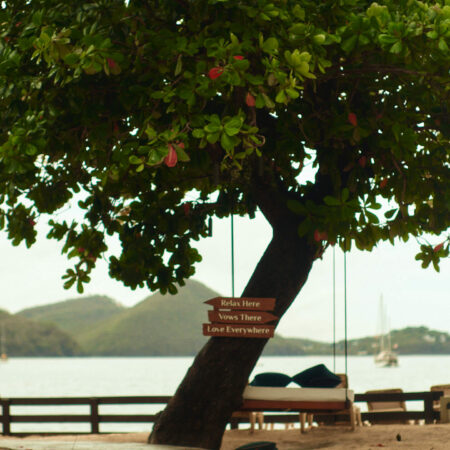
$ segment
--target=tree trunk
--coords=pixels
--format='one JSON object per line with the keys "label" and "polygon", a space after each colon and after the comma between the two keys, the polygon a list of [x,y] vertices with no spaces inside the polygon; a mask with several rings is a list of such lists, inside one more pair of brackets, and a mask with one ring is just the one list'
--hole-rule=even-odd
{"label": "tree trunk", "polygon": [[[242,394],[250,375],[268,339],[246,338],[229,338],[213,337],[205,345],[199,353],[173,397],[155,424],[148,443],[199,447],[216,450],[220,447],[224,431],[232,412],[238,409],[242,402]],[[284,220],[274,227],[274,235],[243,293],[242,297],[269,297],[276,298],[275,315],[281,317],[291,304],[306,281],[313,262],[315,250],[305,239],[299,238],[296,223]]]}

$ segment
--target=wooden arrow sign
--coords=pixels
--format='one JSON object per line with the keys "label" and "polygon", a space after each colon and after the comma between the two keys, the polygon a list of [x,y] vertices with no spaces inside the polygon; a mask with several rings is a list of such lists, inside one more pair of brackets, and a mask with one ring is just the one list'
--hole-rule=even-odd
{"label": "wooden arrow sign", "polygon": [[275,304],[275,298],[248,298],[220,297],[216,297],[204,302],[207,304],[211,305],[216,309],[246,310],[249,311],[273,311]]}
{"label": "wooden arrow sign", "polygon": [[211,324],[203,324],[203,335],[208,336],[246,338],[271,338],[274,334],[275,326],[271,325],[252,325],[218,324]]}
{"label": "wooden arrow sign", "polygon": [[278,320],[278,317],[268,312],[263,311],[259,312],[251,311],[226,311],[214,310],[212,311],[208,311],[208,317],[210,322],[221,323],[251,324],[264,324],[271,321]]}

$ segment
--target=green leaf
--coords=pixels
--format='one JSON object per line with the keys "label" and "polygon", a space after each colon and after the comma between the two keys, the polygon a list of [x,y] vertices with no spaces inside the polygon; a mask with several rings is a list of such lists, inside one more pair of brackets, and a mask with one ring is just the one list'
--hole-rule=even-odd
{"label": "green leaf", "polygon": [[321,33],[316,35],[313,37],[313,42],[318,45],[322,45],[325,42],[326,38],[325,34]]}
{"label": "green leaf", "polygon": [[397,41],[397,42],[393,44],[390,50],[391,53],[398,54],[402,51],[403,47],[402,41],[400,40]]}
{"label": "green leaf", "polygon": [[300,215],[300,214],[304,214],[306,211],[306,209],[304,205],[299,202],[291,199],[287,201],[287,207],[293,212]]}
{"label": "green leaf", "polygon": [[310,219],[307,219],[300,223],[300,224],[297,229],[297,232],[300,237],[302,237],[306,235],[309,232],[311,228],[311,223]]}
{"label": "green leaf", "polygon": [[271,100],[269,96],[263,93],[262,95],[264,99],[265,105],[267,108],[272,109],[275,107],[275,103]]}
{"label": "green leaf", "polygon": [[239,116],[235,116],[225,123],[224,128],[225,133],[231,136],[238,134],[241,128],[243,121]]}
{"label": "green leaf", "polygon": [[236,144],[236,142],[233,138],[225,133],[222,133],[221,138],[221,146],[228,152],[234,151],[233,150]]}
{"label": "green leaf", "polygon": [[271,37],[264,41],[264,42],[262,46],[262,50],[267,53],[272,53],[277,50],[279,46],[277,38]]}
{"label": "green leaf", "polygon": [[399,209],[395,208],[384,213],[384,216],[388,219],[394,218],[392,217],[397,214],[395,213],[398,213]]}
{"label": "green leaf", "polygon": [[305,11],[300,5],[296,4],[292,10],[293,15],[297,18],[301,20],[304,20],[305,18]]}
{"label": "green leaf", "polygon": [[148,153],[147,164],[151,165],[155,165],[160,164],[167,155],[168,153],[168,148],[163,146],[159,146],[161,147],[152,148],[150,152]]}
{"label": "green leaf", "polygon": [[189,162],[190,160],[189,156],[188,155],[184,150],[183,148],[176,144],[174,146],[177,154],[178,160],[182,162]]}
{"label": "green leaf", "polygon": [[204,129],[208,134],[211,133],[216,133],[220,131],[221,129],[221,124],[211,123],[210,123],[204,127]]}
{"label": "green leaf", "polygon": [[355,49],[358,39],[358,35],[354,35],[349,38],[343,41],[341,45],[342,49],[347,53],[349,53]]}
{"label": "green leaf", "polygon": [[181,73],[182,69],[182,55],[180,54],[177,59],[177,62],[175,70],[174,75],[177,76]]}
{"label": "green leaf", "polygon": [[325,196],[324,199],[324,203],[329,206],[339,206],[341,205],[341,201],[340,200],[335,198],[331,196]]}
{"label": "green leaf", "polygon": [[63,59],[65,63],[69,65],[73,65],[77,64],[80,60],[79,55],[75,53],[68,53]]}
{"label": "green leaf", "polygon": [[215,133],[208,134],[206,138],[209,143],[212,144],[216,143],[219,139],[220,135],[220,131],[219,131]]}
{"label": "green leaf", "polygon": [[369,221],[373,224],[377,224],[379,223],[379,219],[375,214],[370,212],[371,211],[365,211],[365,214]]}
{"label": "green leaf", "polygon": [[275,99],[276,102],[279,103],[285,103],[287,99],[286,94],[284,90],[280,90],[277,95]]}
{"label": "green leaf", "polygon": [[129,162],[132,164],[139,165],[142,163],[142,158],[140,158],[135,155],[131,155],[129,158]]}
{"label": "green leaf", "polygon": [[348,200],[349,196],[349,190],[348,188],[344,188],[342,191],[341,196],[343,204],[344,203]]}
{"label": "green leaf", "polygon": [[398,39],[397,37],[387,34],[380,34],[378,37],[380,43],[385,44],[391,44],[395,43]]}
{"label": "green leaf", "polygon": [[[438,48],[442,51],[447,52],[449,49],[447,44],[444,39],[445,38],[441,38],[439,39]],[[437,270],[439,271],[438,268]]]}
{"label": "green leaf", "polygon": [[204,130],[200,129],[194,129],[192,133],[192,136],[195,138],[199,139],[204,137],[205,135],[205,134]]}
{"label": "green leaf", "polygon": [[293,99],[295,99],[299,97],[299,92],[292,88],[288,88],[285,90],[289,97]]}

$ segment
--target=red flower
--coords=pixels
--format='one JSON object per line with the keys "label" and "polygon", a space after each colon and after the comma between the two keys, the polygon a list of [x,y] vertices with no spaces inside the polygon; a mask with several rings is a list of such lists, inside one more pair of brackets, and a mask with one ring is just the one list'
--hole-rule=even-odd
{"label": "red flower", "polygon": [[112,59],[111,58],[107,58],[107,61],[109,68],[113,69],[117,67],[117,63]]}
{"label": "red flower", "polygon": [[241,55],[236,55],[232,57],[236,60],[244,60],[244,57]]}
{"label": "red flower", "polygon": [[213,80],[218,78],[219,77],[223,74],[224,70],[222,67],[215,67],[211,69],[210,69],[208,73],[209,78]]}
{"label": "red flower", "polygon": [[177,159],[177,154],[172,144],[168,144],[169,151],[168,155],[164,158],[164,162],[168,167],[172,167],[176,166],[178,158]]}
{"label": "red flower", "polygon": [[252,94],[248,93],[247,93],[245,101],[248,107],[254,107],[255,105],[255,99]]}
{"label": "red flower", "polygon": [[357,118],[356,114],[351,112],[351,113],[348,114],[348,120],[355,128],[357,125]]}

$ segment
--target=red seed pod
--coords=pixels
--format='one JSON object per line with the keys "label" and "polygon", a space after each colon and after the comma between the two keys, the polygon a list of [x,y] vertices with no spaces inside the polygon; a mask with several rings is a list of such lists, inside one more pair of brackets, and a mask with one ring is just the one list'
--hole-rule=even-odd
{"label": "red seed pod", "polygon": [[111,58],[107,58],[107,61],[109,68],[113,69],[117,67],[117,63],[112,59]]}
{"label": "red seed pod", "polygon": [[191,210],[191,206],[189,202],[185,202],[184,204],[183,202],[182,208],[183,206],[184,215],[187,216],[189,215]]}
{"label": "red seed pod", "polygon": [[358,165],[359,163],[360,167],[364,168],[366,165],[367,161],[367,157],[365,156],[361,156],[358,160]]}
{"label": "red seed pod", "polygon": [[385,178],[381,180],[379,185],[381,189],[385,188],[388,182],[388,180],[389,179]]}
{"label": "red seed pod", "polygon": [[177,159],[177,154],[172,144],[168,144],[169,151],[168,155],[164,158],[164,162],[168,167],[172,167],[176,166],[178,158]]}
{"label": "red seed pod", "polygon": [[321,237],[321,233],[320,231],[316,229],[314,232],[314,239],[316,242],[320,242],[322,240]]}
{"label": "red seed pod", "polygon": [[240,55],[235,55],[232,57],[236,60],[244,60],[244,56]]}
{"label": "red seed pod", "polygon": [[440,251],[444,246],[444,242],[441,243],[435,246],[433,250],[435,253]]}
{"label": "red seed pod", "polygon": [[351,113],[348,114],[348,121],[355,127],[356,127],[358,123],[356,114],[351,112]]}
{"label": "red seed pod", "polygon": [[209,78],[213,80],[218,78],[219,77],[223,74],[224,70],[222,67],[213,67],[213,68],[209,70],[208,74]]}
{"label": "red seed pod", "polygon": [[254,107],[255,105],[255,100],[254,96],[250,93],[247,93],[245,101],[248,107]]}

